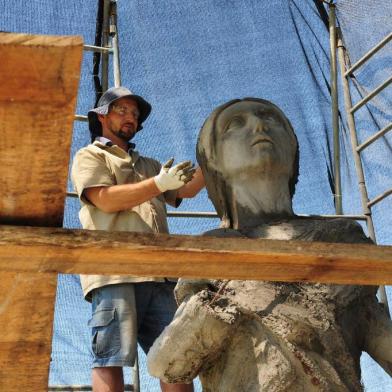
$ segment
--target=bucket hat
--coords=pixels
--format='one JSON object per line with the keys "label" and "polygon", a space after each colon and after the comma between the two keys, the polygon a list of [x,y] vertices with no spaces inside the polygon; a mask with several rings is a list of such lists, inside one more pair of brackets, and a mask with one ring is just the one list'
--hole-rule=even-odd
{"label": "bucket hat", "polygon": [[107,115],[109,111],[110,105],[120,98],[128,97],[132,99],[137,102],[140,113],[137,131],[139,131],[143,128],[142,123],[146,120],[149,115],[151,111],[151,106],[145,99],[140,96],[135,94],[130,90],[125,87],[119,86],[121,87],[113,87],[109,89],[103,94],[99,100],[96,108],[92,109],[88,112],[88,118],[89,128],[93,141],[96,136],[102,136],[102,127],[100,122],[98,119],[98,114]]}

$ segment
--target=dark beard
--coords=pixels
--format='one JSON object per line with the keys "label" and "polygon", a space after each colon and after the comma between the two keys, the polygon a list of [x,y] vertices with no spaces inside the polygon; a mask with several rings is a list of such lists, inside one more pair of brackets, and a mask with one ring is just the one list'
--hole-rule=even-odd
{"label": "dark beard", "polygon": [[111,130],[113,134],[114,134],[118,137],[127,142],[131,140],[132,140],[136,133],[136,131],[133,131],[132,135],[130,136],[129,137],[127,133],[124,133],[121,129],[119,130]]}

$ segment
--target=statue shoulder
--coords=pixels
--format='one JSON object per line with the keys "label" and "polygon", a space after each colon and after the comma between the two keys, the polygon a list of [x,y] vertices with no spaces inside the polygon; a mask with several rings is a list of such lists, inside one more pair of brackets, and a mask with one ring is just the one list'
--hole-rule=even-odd
{"label": "statue shoulder", "polygon": [[348,243],[366,243],[371,244],[372,240],[366,236],[362,227],[359,223],[354,220],[346,218],[334,218],[332,219],[317,219],[313,220],[312,225],[314,232],[314,241]]}
{"label": "statue shoulder", "polygon": [[220,229],[215,229],[207,231],[208,232],[203,233],[203,236],[218,237],[220,238],[225,237],[238,237],[247,238],[247,237],[237,230],[226,228],[218,228]]}

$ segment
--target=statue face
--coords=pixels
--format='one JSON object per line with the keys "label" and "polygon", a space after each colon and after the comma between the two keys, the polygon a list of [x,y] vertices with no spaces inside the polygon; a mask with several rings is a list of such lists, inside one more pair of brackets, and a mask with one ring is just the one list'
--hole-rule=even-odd
{"label": "statue face", "polygon": [[217,138],[217,159],[220,165],[220,170],[225,178],[242,178],[263,173],[272,176],[287,174],[291,175],[293,168],[293,163],[297,146],[295,137],[284,116],[273,106],[266,103],[247,101],[241,101],[230,106],[221,112],[216,122]]}

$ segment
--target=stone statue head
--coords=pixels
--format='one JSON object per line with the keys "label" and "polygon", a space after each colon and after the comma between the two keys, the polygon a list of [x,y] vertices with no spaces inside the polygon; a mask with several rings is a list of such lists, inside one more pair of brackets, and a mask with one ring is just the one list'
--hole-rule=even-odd
{"label": "stone statue head", "polygon": [[205,121],[200,132],[197,145],[197,159],[204,175],[209,196],[221,220],[222,227],[232,227],[232,219],[229,207],[233,205],[233,195],[232,186],[235,181],[243,180],[245,184],[257,180],[261,177],[287,179],[287,191],[292,199],[294,194],[299,172],[299,152],[297,139],[292,126],[286,116],[276,105],[266,100],[255,98],[245,98],[232,100],[216,108]]}

